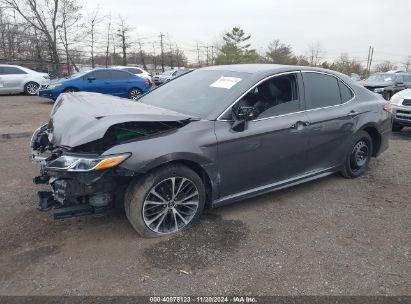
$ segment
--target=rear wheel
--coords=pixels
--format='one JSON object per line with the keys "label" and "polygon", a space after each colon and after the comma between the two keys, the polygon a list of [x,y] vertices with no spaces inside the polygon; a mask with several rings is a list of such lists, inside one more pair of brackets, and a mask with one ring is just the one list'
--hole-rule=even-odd
{"label": "rear wheel", "polygon": [[130,89],[128,96],[130,100],[131,99],[136,100],[140,98],[143,93],[143,91],[137,88],[134,88]]}
{"label": "rear wheel", "polygon": [[395,132],[400,132],[403,128],[404,126],[394,123],[392,127],[392,131]]}
{"label": "rear wheel", "polygon": [[38,83],[34,82],[29,82],[25,84],[24,89],[25,94],[32,96],[37,95],[38,91],[39,91],[40,85]]}
{"label": "rear wheel", "polygon": [[355,178],[361,176],[365,171],[368,165],[372,155],[373,149],[371,136],[367,132],[363,131],[359,131],[358,133],[354,135],[353,142],[351,147],[350,152],[346,159],[344,166],[341,172],[344,177],[349,178]]}
{"label": "rear wheel", "polygon": [[148,237],[156,237],[174,233],[192,225],[199,217],[203,210],[205,202],[205,190],[204,185],[200,177],[192,170],[182,165],[175,164],[160,168],[149,173],[141,178],[134,180],[127,189],[125,197],[125,211],[128,219],[133,227],[141,236]]}

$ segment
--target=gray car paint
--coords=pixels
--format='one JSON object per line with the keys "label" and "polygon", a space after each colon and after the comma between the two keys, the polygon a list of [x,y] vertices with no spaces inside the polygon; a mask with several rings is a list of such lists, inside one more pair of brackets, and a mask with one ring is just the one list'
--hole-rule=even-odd
{"label": "gray car paint", "polygon": [[[383,110],[385,100],[352,81],[345,75],[335,72],[316,68],[272,65],[233,65],[227,66],[208,67],[203,69],[215,69],[251,73],[250,77],[232,88],[231,94],[221,102],[220,106],[202,120],[192,122],[178,129],[156,136],[115,146],[104,152],[104,155],[131,152],[132,156],[120,165],[141,175],[160,165],[172,161],[184,161],[203,168],[211,184],[211,200],[214,205],[223,204],[324,176],[337,171],[341,168],[351,144],[353,134],[363,128],[372,127],[380,134],[382,143],[379,153],[388,147],[388,138],[391,128],[391,115]],[[349,103],[328,108],[304,111],[258,121],[248,122],[245,130],[237,133],[231,129],[232,122],[225,119],[223,112],[231,107],[234,101],[254,85],[269,76],[287,72],[301,73],[309,71],[327,73],[338,77],[351,87],[355,96]],[[294,127],[297,122],[310,121],[310,126]],[[188,116],[169,113],[170,117],[175,115],[175,119],[181,119]],[[347,114],[355,110],[360,113],[353,117]],[[152,110],[147,114],[152,119],[155,114]],[[150,120],[140,113],[139,119]],[[306,101],[302,93],[303,110]],[[74,138],[72,142],[85,142]],[[98,129],[98,121],[92,128]],[[109,123],[103,123],[105,130]],[[76,137],[85,138],[81,133]],[[172,81],[165,85],[173,85]],[[182,78],[190,76],[184,74]]]}

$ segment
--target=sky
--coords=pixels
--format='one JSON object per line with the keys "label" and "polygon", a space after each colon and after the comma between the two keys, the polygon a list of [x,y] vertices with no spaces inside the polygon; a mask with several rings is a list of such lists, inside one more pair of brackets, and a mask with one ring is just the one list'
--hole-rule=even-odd
{"label": "sky", "polygon": [[198,41],[204,56],[206,45],[212,45],[221,38],[223,33],[238,25],[251,37],[252,48],[264,53],[269,42],[279,38],[283,43],[290,44],[296,54],[306,54],[310,44],[319,42],[325,52],[324,59],[331,61],[339,57],[342,52],[366,63],[369,45],[374,46],[374,64],[388,59],[399,65],[405,62],[408,56],[411,56],[411,0],[258,0],[151,0],[87,0],[82,4],[86,13],[98,7],[102,14],[111,13],[113,19],[120,15],[134,28],[132,35],[135,40],[141,38],[144,49],[152,53],[153,43],[159,44],[159,36],[160,32],[166,35],[165,42],[171,41],[172,45],[184,50],[190,61],[196,61],[196,46]]}

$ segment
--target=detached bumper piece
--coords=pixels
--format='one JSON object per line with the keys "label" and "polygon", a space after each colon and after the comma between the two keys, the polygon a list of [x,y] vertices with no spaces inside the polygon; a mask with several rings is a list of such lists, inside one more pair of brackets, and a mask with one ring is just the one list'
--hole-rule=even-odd
{"label": "detached bumper piece", "polygon": [[[73,178],[50,178],[49,182],[53,190],[52,192],[42,191],[38,191],[39,201],[39,210],[45,212],[53,209],[54,219],[65,219],[69,218],[89,215],[100,216],[105,214],[113,201],[116,184],[112,178],[108,177],[103,177],[92,183],[85,183]],[[43,181],[46,177],[42,176],[37,178]]]}

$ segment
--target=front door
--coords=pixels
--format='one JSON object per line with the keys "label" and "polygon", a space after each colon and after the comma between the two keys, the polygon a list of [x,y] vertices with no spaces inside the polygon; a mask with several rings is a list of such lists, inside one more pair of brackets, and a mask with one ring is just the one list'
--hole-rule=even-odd
{"label": "front door", "polygon": [[218,166],[220,170],[220,197],[224,198],[261,187],[265,187],[271,184],[288,180],[304,173],[306,165],[308,137],[306,133],[307,117],[303,110],[304,105],[302,95],[301,77],[299,72],[295,72],[272,77],[260,83],[236,103],[230,111],[233,113],[238,112],[240,107],[253,108],[252,119],[247,122],[246,128],[242,131],[234,131],[230,119],[230,114],[215,122],[215,130],[218,143]]}
{"label": "front door", "polygon": [[82,90],[84,91],[91,92],[96,92],[106,94],[111,94],[113,93],[113,89],[112,84],[111,75],[109,70],[97,70],[92,72],[91,72],[83,76],[83,86]]}

